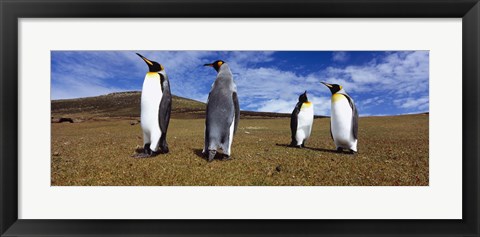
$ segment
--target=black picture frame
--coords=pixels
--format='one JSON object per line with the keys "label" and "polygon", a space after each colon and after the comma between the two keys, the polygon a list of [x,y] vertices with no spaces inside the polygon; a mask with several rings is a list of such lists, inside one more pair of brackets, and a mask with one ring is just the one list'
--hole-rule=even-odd
{"label": "black picture frame", "polygon": [[[0,132],[0,167],[1,171],[0,200],[0,236],[79,236],[88,235],[161,236],[212,235],[225,236],[230,235],[241,236],[245,235],[258,236],[283,235],[336,236],[478,236],[480,232],[479,211],[479,120],[479,83],[480,5],[478,0],[365,0],[262,0],[258,1],[246,0],[162,0],[156,1],[144,0],[139,2],[132,0],[110,1],[75,0],[69,1],[47,0],[0,0],[1,29]],[[463,76],[462,80],[463,100],[463,128],[462,132],[463,144],[463,194],[462,220],[34,220],[18,219],[18,151],[18,81],[17,77],[18,65],[18,18],[75,18],[87,18],[162,17],[256,17],[262,18],[295,17],[327,17],[350,18],[354,17],[419,18],[462,18],[462,44]],[[461,85],[453,85],[452,93]]]}

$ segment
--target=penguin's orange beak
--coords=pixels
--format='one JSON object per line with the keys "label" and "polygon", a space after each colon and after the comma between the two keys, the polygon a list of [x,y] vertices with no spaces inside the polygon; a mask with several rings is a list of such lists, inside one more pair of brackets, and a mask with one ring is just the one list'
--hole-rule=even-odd
{"label": "penguin's orange beak", "polygon": [[214,67],[212,66],[215,66],[211,63],[212,64],[204,64],[204,66]]}
{"label": "penguin's orange beak", "polygon": [[140,54],[139,53],[135,53],[144,60],[148,65],[152,66],[154,64],[152,62]]}
{"label": "penguin's orange beak", "polygon": [[324,82],[321,82],[321,83],[330,88],[333,86],[329,84]]}

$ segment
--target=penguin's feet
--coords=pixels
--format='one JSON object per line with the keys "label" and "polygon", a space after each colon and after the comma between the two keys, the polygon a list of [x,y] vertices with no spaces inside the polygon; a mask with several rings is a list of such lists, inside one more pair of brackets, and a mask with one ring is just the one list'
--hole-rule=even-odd
{"label": "penguin's feet", "polygon": [[229,155],[225,155],[225,153],[222,157],[222,161],[228,161],[232,159],[233,158]]}
{"label": "penguin's feet", "polygon": [[290,147],[299,147],[297,146],[295,141],[293,141],[287,146]]}
{"label": "penguin's feet", "polygon": [[163,154],[165,154],[169,153],[169,150],[168,145],[165,145],[160,148],[160,149]]}
{"label": "penguin's feet", "polygon": [[292,143],[288,146],[290,147],[297,148],[302,148],[302,145],[297,145],[296,143]]}
{"label": "penguin's feet", "polygon": [[148,158],[153,157],[159,154],[158,152],[154,152],[150,150],[148,151],[144,151],[143,153],[139,153],[131,156],[134,158]]}
{"label": "penguin's feet", "polygon": [[[353,151],[355,150],[345,148],[347,150],[345,153],[350,154],[357,154],[357,151]],[[336,151],[339,153],[344,153],[344,147],[343,149],[342,147],[338,147]]]}
{"label": "penguin's feet", "polygon": [[153,157],[156,156],[160,154],[160,151],[154,151],[149,148],[146,150],[145,149],[145,153],[149,154],[151,156],[149,157]]}
{"label": "penguin's feet", "polygon": [[214,158],[216,154],[216,150],[209,150],[208,153],[209,151],[208,156],[208,160],[206,161],[210,162],[213,161]]}
{"label": "penguin's feet", "polygon": [[144,147],[143,153],[139,153],[131,156],[134,158],[146,158],[153,157],[159,154],[159,152],[152,151],[149,147],[149,144],[146,144]]}
{"label": "penguin's feet", "polygon": [[149,151],[150,149],[150,145],[152,144],[149,143],[145,143],[147,144],[144,144],[143,152],[146,153],[148,149]]}
{"label": "penguin's feet", "polygon": [[170,153],[169,152],[168,144],[167,144],[165,136],[162,136],[160,140],[159,147],[161,153],[164,154]]}

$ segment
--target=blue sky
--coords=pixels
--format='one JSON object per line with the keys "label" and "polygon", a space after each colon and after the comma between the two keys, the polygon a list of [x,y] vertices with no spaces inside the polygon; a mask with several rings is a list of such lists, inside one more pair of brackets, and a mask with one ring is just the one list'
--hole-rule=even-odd
{"label": "blue sky", "polygon": [[64,99],[94,96],[123,91],[141,90],[144,77],[149,67],[134,52],[140,53],[146,57],[163,65],[170,81],[173,94],[205,102],[217,74],[213,69],[201,65],[221,59],[230,65],[237,87],[241,110],[291,113],[300,94],[307,89],[309,100],[314,103],[315,115],[330,115],[330,91],[320,81],[340,84],[354,99],[361,116],[378,115],[390,115],[425,112],[429,111],[429,51],[51,51],[51,93],[52,99]]}

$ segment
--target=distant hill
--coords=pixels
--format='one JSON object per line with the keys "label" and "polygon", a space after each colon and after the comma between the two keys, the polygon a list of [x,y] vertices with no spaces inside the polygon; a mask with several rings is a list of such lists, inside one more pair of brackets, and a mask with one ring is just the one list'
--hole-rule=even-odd
{"label": "distant hill", "polygon": [[[133,91],[129,92],[118,92],[100,96],[61,100],[51,100],[51,115],[53,119],[64,118],[71,118],[75,120],[105,119],[112,118],[140,118],[140,99],[141,93],[138,91]],[[172,118],[188,119],[195,118],[205,118],[206,103],[201,102],[190,99],[177,96],[174,95],[172,101]],[[291,115],[289,114],[273,113],[246,111],[241,111],[241,118],[257,118],[288,117]]]}
{"label": "distant hill", "polygon": [[[141,92],[137,91],[132,91],[130,92],[122,92],[112,93],[105,95],[90,97],[61,100],[52,100],[51,105],[51,109],[52,117],[68,117],[86,120],[86,119],[101,118],[135,118],[140,117],[140,104]],[[201,117],[204,114],[205,104],[201,102],[177,96],[173,96],[172,101],[172,117],[191,118]]]}

